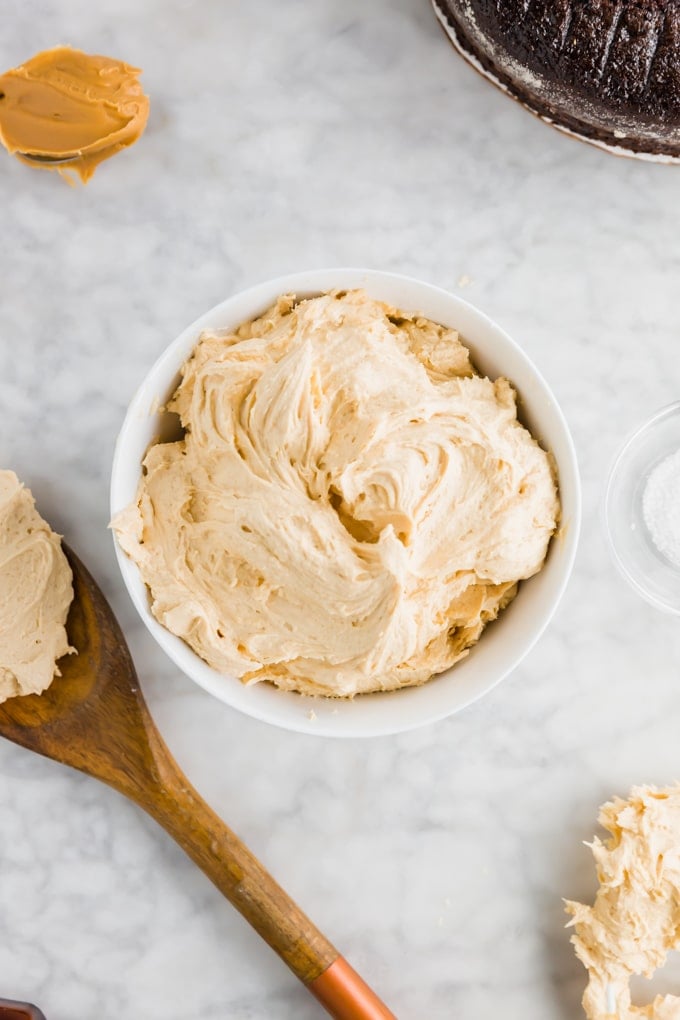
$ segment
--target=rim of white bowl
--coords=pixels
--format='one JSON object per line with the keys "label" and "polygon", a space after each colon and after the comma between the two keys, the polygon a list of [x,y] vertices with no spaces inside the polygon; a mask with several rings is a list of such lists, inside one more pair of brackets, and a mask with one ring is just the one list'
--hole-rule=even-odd
{"label": "rim of white bowl", "polygon": [[619,573],[639,596],[656,609],[669,615],[676,616],[680,615],[680,610],[652,594],[627,567],[625,561],[620,554],[612,533],[611,518],[614,511],[612,493],[613,488],[626,457],[637,441],[664,418],[680,413],[680,401],[674,401],[660,408],[628,434],[614,458],[609,472],[603,501],[605,534],[612,559]]}
{"label": "rim of white bowl", "polygon": [[[273,689],[272,709],[247,696],[252,689],[208,666],[187,644],[160,624],[151,614],[147,590],[134,563],[122,550],[114,536],[115,555],[126,587],[140,618],[161,648],[187,677],[228,706],[262,722],[311,736],[361,738],[391,735],[430,725],[462,710],[486,694],[512,673],[540,639],[559,605],[572,572],[581,526],[582,494],[576,452],[567,421],[549,385],[526,352],[499,325],[476,306],[449,291],[407,275],[371,269],[340,267],[297,272],[270,279],[235,293],[200,316],[163,350],[141,381],[128,407],[116,442],[112,466],[110,506],[112,516],[133,499],[122,479],[128,465],[126,448],[140,425],[168,395],[168,391],[149,400],[149,383],[170,366],[176,376],[204,329],[218,328],[216,321],[223,317],[222,327],[235,326],[262,311],[281,293],[297,293],[304,297],[336,289],[379,288],[381,284],[416,288],[420,294],[466,315],[501,339],[532,375],[536,392],[549,407],[561,433],[564,450],[557,465],[562,499],[567,478],[571,505],[569,519],[561,525],[550,546],[560,541],[562,561],[559,581],[530,635],[517,651],[485,683],[465,685],[454,677],[455,697],[428,708],[425,692],[463,666],[469,658],[420,686],[344,699],[312,698]],[[275,699],[296,698],[299,710],[285,713]],[[420,301],[407,300],[400,307],[420,311]],[[461,328],[461,334],[474,353],[475,344]],[[141,456],[135,466],[137,482],[141,473]],[[318,717],[316,712],[332,705],[331,712]],[[517,598],[503,615],[508,614],[521,598],[521,588]],[[229,311],[241,306],[250,308],[244,312]],[[518,387],[520,403],[526,388]],[[379,698],[382,707],[373,708]],[[423,310],[426,317],[436,317]]]}

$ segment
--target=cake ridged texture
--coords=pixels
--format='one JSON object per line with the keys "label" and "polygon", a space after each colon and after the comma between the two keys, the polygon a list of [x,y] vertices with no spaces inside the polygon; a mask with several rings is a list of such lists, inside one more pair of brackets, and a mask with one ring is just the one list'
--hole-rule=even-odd
{"label": "cake ridged texture", "polygon": [[584,0],[434,0],[436,9],[455,44],[480,69],[536,113],[560,127],[596,143],[652,155],[680,157],[680,0]]}

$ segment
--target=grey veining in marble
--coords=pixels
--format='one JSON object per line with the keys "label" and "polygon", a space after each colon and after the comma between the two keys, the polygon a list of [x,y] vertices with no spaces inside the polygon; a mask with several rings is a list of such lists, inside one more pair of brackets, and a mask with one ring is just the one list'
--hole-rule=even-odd
{"label": "grey veining in marble", "polygon": [[[0,158],[2,200],[0,259],[0,465],[14,468],[33,489],[43,513],[67,536],[102,582],[127,633],[153,713],[172,750],[197,787],[384,996],[401,1020],[575,1020],[585,977],[570,949],[560,897],[592,897],[596,881],[584,840],[594,832],[597,804],[635,782],[680,779],[680,627],[644,604],[619,580],[605,546],[599,511],[608,464],[627,431],[680,390],[680,169],[618,160],[552,132],[489,86],[453,53],[425,0],[254,0],[244,3],[138,0],[10,0],[4,6],[0,66],[11,66],[44,47],[64,42],[138,63],[153,104],[148,132],[136,147],[101,167],[86,190]],[[326,265],[363,265],[408,273],[463,293],[506,327],[536,360],[561,402],[574,431],[584,479],[584,533],[575,575],[555,621],[519,670],[484,700],[455,718],[412,734],[370,742],[332,742],[274,730],[222,707],[177,672],[142,629],[118,578],[107,523],[108,477],[115,436],[134,386],[164,346],[197,315],[235,290],[278,273]],[[5,743],[0,748],[0,995],[37,1000],[50,1020],[117,1020],[127,1014],[162,1020],[313,1020],[320,1012],[278,961],[153,823],[111,791]]]}

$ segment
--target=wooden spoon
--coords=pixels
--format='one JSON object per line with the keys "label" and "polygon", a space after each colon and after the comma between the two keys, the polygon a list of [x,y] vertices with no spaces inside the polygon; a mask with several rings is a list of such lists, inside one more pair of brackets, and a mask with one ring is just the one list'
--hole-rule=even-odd
{"label": "wooden spoon", "polygon": [[279,886],[247,848],[197,794],[170,755],[151,718],[140,691],[137,676],[124,636],[101,590],[75,554],[65,548],[73,570],[75,594],[68,621],[69,641],[79,654],[63,658],[59,664],[62,673],[44,694],[13,698],[0,706],[0,735],[24,747],[75,768],[112,786],[150,814],[178,843],[336,1020],[396,1020],[388,1009]]}

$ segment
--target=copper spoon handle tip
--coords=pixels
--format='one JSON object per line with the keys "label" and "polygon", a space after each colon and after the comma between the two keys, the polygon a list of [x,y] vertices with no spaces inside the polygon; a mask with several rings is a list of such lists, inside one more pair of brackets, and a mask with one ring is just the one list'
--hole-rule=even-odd
{"label": "copper spoon handle tip", "polygon": [[398,1020],[395,1016],[341,955],[317,978],[308,985],[310,991],[335,1020]]}

